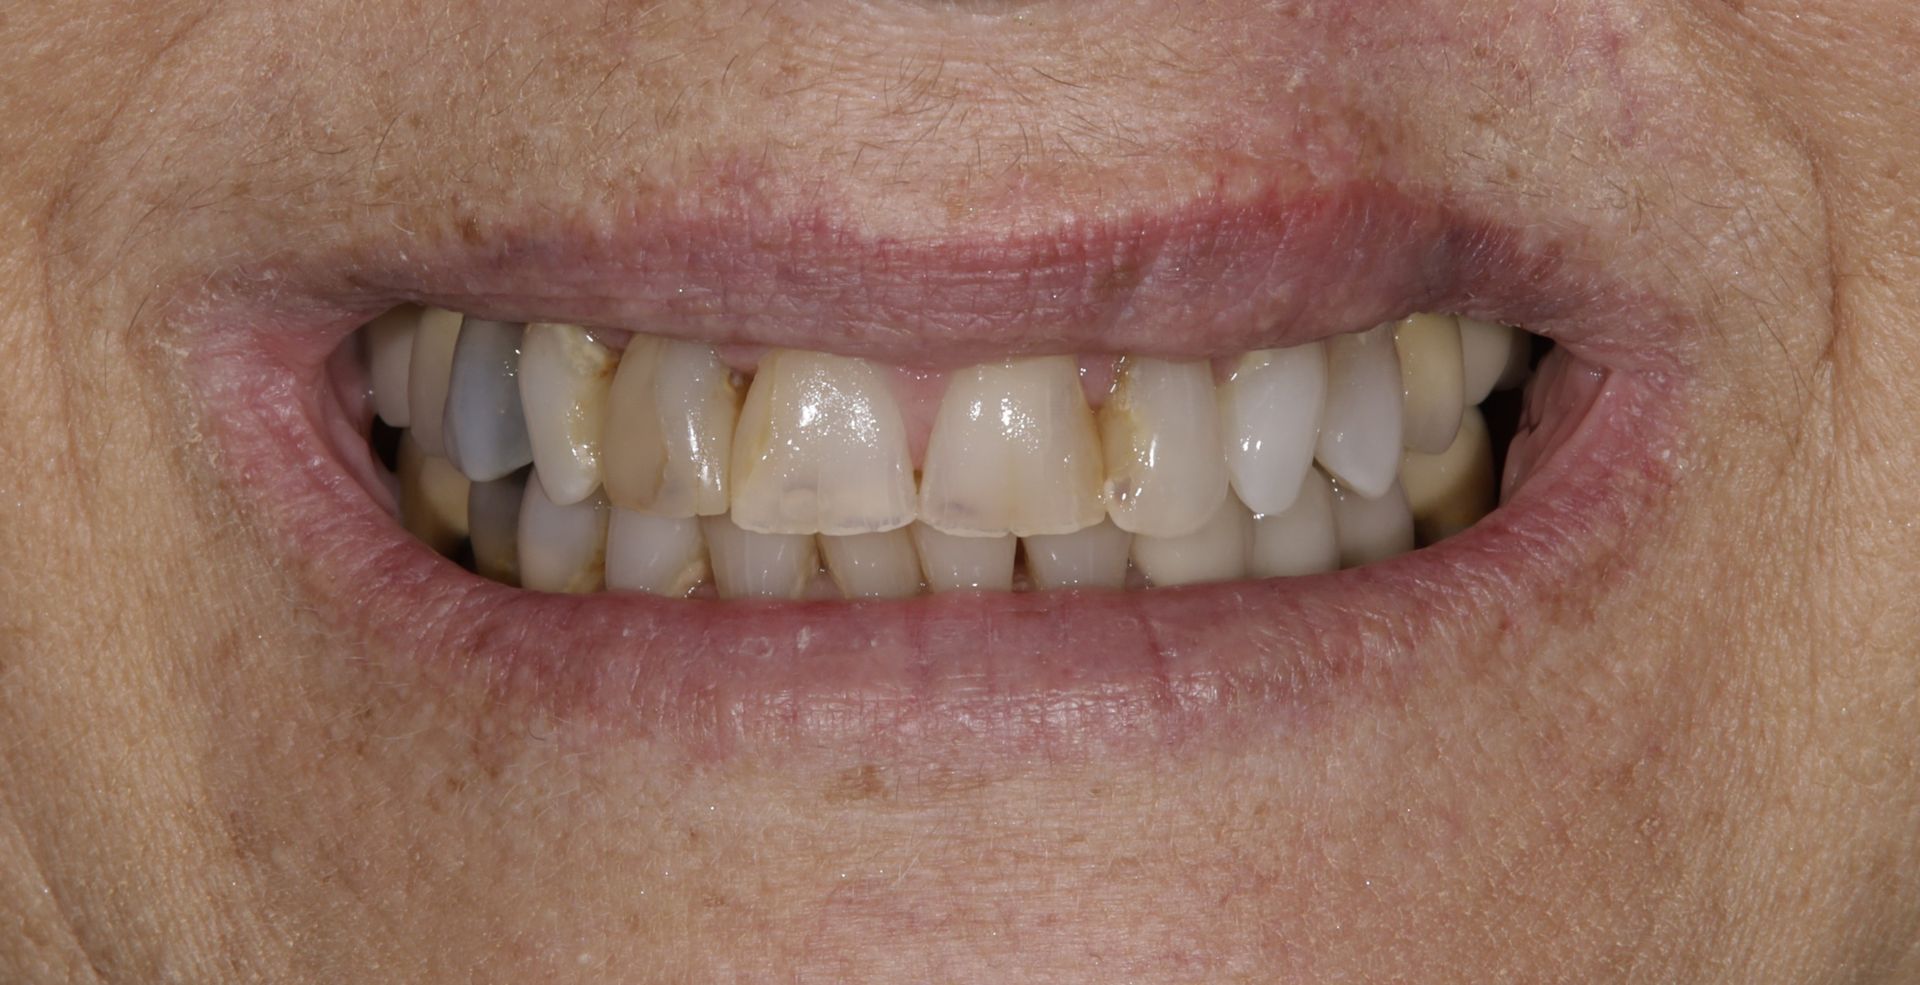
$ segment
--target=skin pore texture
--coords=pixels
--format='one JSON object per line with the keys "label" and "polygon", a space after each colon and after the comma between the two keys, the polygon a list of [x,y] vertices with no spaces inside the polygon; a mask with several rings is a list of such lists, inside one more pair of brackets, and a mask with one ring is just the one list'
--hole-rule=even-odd
{"label": "skin pore texture", "polygon": [[[1920,442],[1920,68],[1920,16],[1906,0],[1395,2],[797,2],[73,0],[0,11],[0,119],[14,140],[0,195],[0,823],[0,979],[11,982],[416,981],[670,982],[1888,982],[1920,980]],[[1661,317],[1613,355],[1664,384],[1670,445],[1627,522],[1567,563],[1576,575],[1487,616],[1388,636],[1393,686],[1319,691],[1302,712],[1122,740],[1059,728],[1029,736],[803,730],[724,743],[490,679],[499,666],[435,646],[460,634],[373,635],[316,570],[352,559],[281,521],[284,474],[247,455],[226,424],[284,381],[245,373],[237,348],[292,351],[408,297],[517,317],[726,320],[745,342],[861,316],[871,339],[1046,340],[1073,312],[909,307],[872,288],[889,271],[755,263],[801,242],[892,243],[928,264],[947,244],[1040,243],[1072,224],[1300,194],[1373,182],[1495,222],[1572,272],[1537,282],[1601,312],[1611,291],[1656,298],[1617,317]],[[717,295],[675,307],[663,277],[623,283],[622,258],[642,253]],[[1207,282],[1185,294],[1140,318],[1204,322]],[[466,611],[424,596],[421,625]],[[701,236],[735,241],[709,264]]]}

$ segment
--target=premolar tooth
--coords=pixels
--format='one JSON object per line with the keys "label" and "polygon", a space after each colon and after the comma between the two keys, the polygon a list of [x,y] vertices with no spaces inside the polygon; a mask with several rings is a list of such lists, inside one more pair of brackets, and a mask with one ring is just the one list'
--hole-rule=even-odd
{"label": "premolar tooth", "polygon": [[972,367],[952,374],[931,431],[920,483],[920,520],[947,533],[981,536],[1061,534],[1097,524],[1103,517],[1101,452],[1093,414],[1088,407],[1073,356],[1047,356]]}
{"label": "premolar tooth", "polygon": [[548,493],[536,467],[525,490],[518,522],[518,556],[522,587],[538,591],[570,593],[596,592],[604,586],[604,564],[609,507],[604,497],[597,494],[573,503],[556,503]]}
{"label": "premolar tooth", "polygon": [[692,517],[665,517],[614,507],[608,526],[605,568],[606,583],[610,589],[643,591],[668,597],[684,597],[703,581],[709,573],[708,558],[699,520]]}
{"label": "premolar tooth", "polygon": [[1404,446],[1421,453],[1440,453],[1454,441],[1465,406],[1461,333],[1454,317],[1418,313],[1394,325],[1394,340],[1401,375]]}
{"label": "premolar tooth", "polygon": [[436,308],[426,308],[414,330],[413,347],[409,356],[407,398],[411,434],[425,456],[444,457],[443,424],[446,400],[455,350],[463,319],[459,313]]}
{"label": "premolar tooth", "polygon": [[448,460],[474,482],[486,482],[502,477],[533,461],[516,374],[520,361],[521,325],[470,318],[463,323],[455,349],[443,416],[443,438]]}
{"label": "premolar tooth", "polygon": [[904,424],[886,378],[865,360],[798,350],[775,350],[763,356],[740,412],[732,449],[732,518],[742,528],[763,533],[848,535],[897,529],[911,523],[915,514],[913,474]]}
{"label": "premolar tooth", "polygon": [[518,517],[524,497],[527,473],[523,471],[496,480],[472,483],[468,499],[469,536],[476,572],[484,577],[510,585],[519,584],[518,557]]}
{"label": "premolar tooth", "polygon": [[1232,580],[1245,577],[1249,569],[1249,556],[1253,535],[1253,516],[1236,497],[1227,497],[1203,527],[1185,536],[1165,538],[1136,535],[1132,545],[1132,560],[1152,586],[1163,587]]}
{"label": "premolar tooth", "polygon": [[375,409],[381,420],[393,428],[408,428],[410,420],[408,399],[409,371],[415,332],[422,315],[421,309],[413,305],[401,305],[381,315],[366,326],[366,340]]}
{"label": "premolar tooth", "polygon": [[1121,588],[1125,585],[1133,536],[1106,519],[1097,525],[1067,534],[1038,535],[1022,539],[1028,573],[1037,589],[1075,588]]}
{"label": "premolar tooth", "polygon": [[1532,342],[1529,335],[1520,329],[1462,317],[1457,319],[1460,333],[1464,372],[1464,403],[1469,406],[1481,404],[1494,389],[1510,389],[1525,381]]}
{"label": "premolar tooth", "polygon": [[709,346],[637,335],[625,349],[611,386],[603,451],[604,484],[614,504],[665,516],[685,517],[716,515],[728,511],[730,456],[741,396],[732,374]]}
{"label": "premolar tooth", "polygon": [[1285,349],[1262,350],[1244,354],[1218,392],[1226,463],[1237,496],[1255,513],[1278,514],[1292,504],[1312,466],[1327,391],[1327,361],[1325,344],[1317,342]]}
{"label": "premolar tooth", "polygon": [[889,531],[841,536],[820,536],[819,545],[829,575],[846,598],[902,599],[918,594],[920,585],[920,566],[911,534],[905,527]]}
{"label": "premolar tooth", "polygon": [[1366,497],[1358,494],[1357,490],[1338,482],[1333,485],[1335,527],[1342,567],[1354,567],[1383,560],[1415,549],[1414,523],[1405,493],[1397,480],[1379,497]]}
{"label": "premolar tooth", "polygon": [[1421,542],[1431,544],[1468,528],[1493,509],[1497,493],[1490,436],[1479,408],[1468,408],[1464,415],[1458,436],[1449,448],[1437,456],[1409,452],[1402,462],[1401,483],[1409,503]]}
{"label": "premolar tooth", "polygon": [[1328,341],[1328,396],[1316,447],[1316,458],[1329,473],[1363,495],[1381,496],[1393,482],[1402,450],[1401,382],[1391,325],[1382,325],[1362,333],[1337,336]]}
{"label": "premolar tooth", "polygon": [[467,508],[470,481],[442,457],[425,455],[409,430],[401,435],[397,452],[397,472],[401,488],[400,505],[402,524],[407,531],[443,555],[451,554],[467,534],[469,526]]}
{"label": "premolar tooth", "polygon": [[1098,415],[1106,475],[1103,492],[1109,516],[1122,530],[1159,536],[1177,536],[1195,531],[1211,517],[1228,492],[1228,475],[1221,449],[1218,406],[1209,362],[1175,362],[1153,358],[1129,357],[1123,359],[1116,387]]}
{"label": "premolar tooth", "polygon": [[745,530],[734,524],[729,514],[701,518],[716,588],[721,598],[800,598],[805,594],[819,567],[815,536],[799,534],[765,534]]}
{"label": "premolar tooth", "polygon": [[1261,578],[1294,576],[1337,570],[1341,559],[1335,524],[1333,491],[1330,481],[1317,470],[1310,470],[1303,482],[1295,501],[1281,513],[1256,516],[1251,565],[1252,575]]}
{"label": "premolar tooth", "polygon": [[920,558],[921,568],[930,590],[936,592],[977,590],[986,591],[1011,591],[1017,540],[1013,535],[978,537],[949,534],[920,522],[912,527],[912,537]]}
{"label": "premolar tooth", "polygon": [[618,356],[581,327],[538,322],[527,326],[520,365],[520,389],[534,461],[548,494],[560,505],[585,500],[601,483],[601,437],[606,419],[607,393]]}

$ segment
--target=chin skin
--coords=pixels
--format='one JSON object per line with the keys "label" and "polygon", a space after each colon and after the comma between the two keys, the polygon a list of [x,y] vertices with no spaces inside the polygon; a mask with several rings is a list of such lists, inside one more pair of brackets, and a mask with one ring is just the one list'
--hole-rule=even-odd
{"label": "chin skin", "polygon": [[[0,980],[13,981],[1893,982],[1920,979],[1920,625],[1918,557],[1920,224],[1920,81],[1907,62],[1920,28],[1906,4],[1372,4],[1360,13],[1228,2],[1174,18],[1172,3],[653,5],[224,4],[116,9],[89,1],[0,17],[0,119],[23,140],[0,193],[0,450]],[[538,214],[581,242],[618,241],[636,216],[687,208],[826,219],[876,241],[980,236],[1230,193],[1247,176],[1284,184],[1355,173],[1417,184],[1552,234],[1569,256],[1668,299],[1695,330],[1663,348],[1688,368],[1669,482],[1580,576],[1531,600],[1530,618],[1406,641],[1402,687],[1290,718],[1112,750],[940,742],[809,741],[712,755],[694,736],[611,730],[542,702],[503,702],[481,676],[430,674],[328,614],[251,491],[269,479],[230,467],[194,375],[197,315],[234,291],[289,315],[368,303],[427,280],[477,295],[489,285],[422,261]]]}

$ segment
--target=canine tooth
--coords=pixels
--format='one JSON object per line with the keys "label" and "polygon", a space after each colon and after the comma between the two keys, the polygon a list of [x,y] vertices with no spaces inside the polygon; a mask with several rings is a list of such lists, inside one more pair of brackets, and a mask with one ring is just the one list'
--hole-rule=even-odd
{"label": "canine tooth", "polygon": [[732,449],[732,517],[741,528],[764,533],[849,535],[898,529],[912,522],[915,512],[913,474],[904,424],[886,378],[871,364],[861,359],[797,350],[774,350],[763,357],[740,412]]}
{"label": "canine tooth", "polygon": [[1354,567],[1386,559],[1415,549],[1414,525],[1407,498],[1397,480],[1379,497],[1364,497],[1352,488],[1338,482],[1333,483],[1334,519],[1342,567]]}
{"label": "canine tooth", "polygon": [[1038,535],[1022,539],[1028,573],[1037,589],[1082,587],[1121,588],[1125,585],[1133,535],[1119,528],[1109,519],[1097,525],[1067,534]]}
{"label": "canine tooth", "polygon": [[1328,341],[1328,396],[1316,447],[1316,459],[1332,475],[1364,495],[1382,495],[1393,482],[1402,449],[1402,404],[1400,373],[1390,324],[1359,333],[1337,336]]}
{"label": "canine tooth", "polygon": [[1436,453],[1448,447],[1457,433],[1465,402],[1460,328],[1453,317],[1418,313],[1394,325],[1394,340],[1401,377],[1404,447],[1422,453]]}
{"label": "canine tooth", "polygon": [[1253,533],[1253,516],[1236,497],[1227,497],[1203,527],[1185,536],[1166,538],[1136,535],[1131,552],[1133,561],[1152,586],[1163,587],[1239,579],[1246,576]]}
{"label": "canine tooth", "polygon": [[953,374],[936,416],[923,464],[919,503],[921,521],[950,534],[981,536],[1060,534],[1095,525],[1106,515],[1101,493],[1103,473],[1100,445],[1093,415],[1087,404],[1073,356],[1049,356],[976,366]]}
{"label": "canine tooth", "polygon": [[1325,343],[1315,342],[1295,347],[1248,352],[1238,360],[1227,382],[1218,389],[1225,459],[1235,493],[1255,513],[1281,513],[1292,503],[1312,465],[1327,389],[1327,360]]}
{"label": "canine tooth", "polygon": [[604,484],[614,504],[659,515],[682,517],[716,515],[728,511],[730,456],[742,394],[731,373],[711,347],[655,337],[635,336],[624,351],[611,386],[603,448]]}
{"label": "canine tooth", "polygon": [[1407,497],[1420,541],[1431,544],[1466,529],[1493,509],[1497,495],[1490,436],[1479,408],[1468,407],[1458,435],[1450,448],[1438,455],[1408,453],[1402,462],[1401,483]]}
{"label": "canine tooth", "polygon": [[1017,540],[1013,535],[978,537],[949,534],[922,523],[916,523],[911,529],[913,541],[919,553],[921,568],[930,591],[1011,591]]}
{"label": "canine tooth", "polygon": [[548,493],[536,466],[527,484],[518,523],[518,553],[521,581],[524,588],[547,592],[582,593],[597,591],[604,586],[604,565],[609,506],[604,497],[597,494],[573,503],[557,503]]}
{"label": "canine tooth", "polygon": [[606,418],[607,393],[618,356],[581,327],[538,322],[526,328],[520,367],[520,389],[535,464],[548,493],[559,505],[580,502],[594,492],[601,482],[601,440]]}
{"label": "canine tooth", "polygon": [[471,485],[468,498],[469,535],[476,571],[484,577],[510,585],[519,584],[518,559],[518,519],[527,479],[524,471],[501,478]]}
{"label": "canine tooth", "polygon": [[409,358],[407,397],[411,433],[425,455],[444,458],[443,417],[455,350],[463,319],[459,313],[436,308],[427,308],[423,312],[414,332],[414,342]]}
{"label": "canine tooth", "polygon": [[911,534],[905,527],[889,531],[841,536],[820,535],[819,545],[827,571],[844,597],[887,599],[909,597],[918,594],[920,586],[920,565]]}
{"label": "canine tooth", "polygon": [[416,328],[421,318],[421,309],[412,305],[402,305],[382,314],[367,325],[365,329],[374,404],[378,416],[388,425],[397,428],[407,428],[409,424],[408,404],[409,370]]}
{"label": "canine tooth", "polygon": [[664,517],[614,507],[608,525],[605,570],[606,584],[610,589],[643,591],[663,596],[684,597],[703,581],[709,573],[708,558],[699,520],[692,517]]}
{"label": "canine tooth", "polygon": [[765,534],[745,530],[734,524],[729,514],[704,517],[699,520],[707,543],[716,588],[721,598],[801,598],[819,569],[815,536],[799,534]]}
{"label": "canine tooth", "polygon": [[1251,564],[1252,575],[1261,578],[1292,576],[1336,570],[1340,567],[1340,550],[1335,527],[1333,490],[1329,480],[1317,470],[1311,470],[1304,480],[1297,498],[1281,513],[1256,516]]}
{"label": "canine tooth", "polygon": [[403,528],[441,554],[451,554],[468,532],[467,507],[469,480],[443,458],[426,455],[412,436],[410,429],[401,435],[397,452],[397,470],[401,488],[400,507]]}
{"label": "canine tooth", "polygon": [[448,460],[472,481],[485,482],[500,478],[533,461],[516,375],[520,360],[521,325],[470,318],[463,323],[454,353],[443,416],[443,442]]}
{"label": "canine tooth", "polygon": [[1481,404],[1494,389],[1507,389],[1520,385],[1526,377],[1531,346],[1529,334],[1517,328],[1462,317],[1458,319],[1464,370],[1464,403],[1469,406]]}
{"label": "canine tooth", "polygon": [[1123,359],[1115,388],[1098,416],[1106,474],[1102,491],[1110,518],[1123,530],[1160,536],[1177,536],[1195,531],[1210,518],[1228,492],[1228,476],[1221,449],[1219,413],[1209,362],[1175,362],[1153,358],[1129,357]]}

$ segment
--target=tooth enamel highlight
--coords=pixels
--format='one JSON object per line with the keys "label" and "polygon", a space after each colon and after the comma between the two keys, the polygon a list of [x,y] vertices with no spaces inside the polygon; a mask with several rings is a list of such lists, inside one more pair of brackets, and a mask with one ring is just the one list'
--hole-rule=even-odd
{"label": "tooth enamel highlight", "polygon": [[1253,516],[1236,497],[1227,497],[1201,529],[1185,536],[1162,538],[1139,535],[1134,538],[1131,554],[1133,562],[1152,585],[1162,587],[1233,580],[1245,577],[1248,571],[1253,529]]}
{"label": "tooth enamel highlight", "polygon": [[728,511],[730,456],[741,396],[732,374],[709,346],[636,335],[625,350],[611,386],[603,452],[604,484],[614,504],[665,516],[685,517],[715,515]]}
{"label": "tooth enamel highlight", "polygon": [[469,538],[476,572],[484,577],[510,585],[518,585],[518,520],[526,482],[526,473],[522,472],[491,481],[472,483],[468,497]]}
{"label": "tooth enamel highlight", "polygon": [[601,482],[601,440],[605,423],[608,390],[618,357],[582,327],[538,322],[526,328],[519,373],[521,393],[534,460],[548,494],[559,504],[579,503],[596,490]]}
{"label": "tooth enamel highlight", "polygon": [[1403,421],[1403,443],[1407,449],[1424,453],[1437,453],[1449,446],[1458,430],[1462,413],[1467,405],[1464,398],[1464,372],[1460,330],[1454,318],[1420,313],[1395,324],[1394,340],[1401,377]]}
{"label": "tooth enamel highlight", "polygon": [[1123,588],[1126,582],[1132,536],[1109,520],[1069,534],[1032,536],[1021,540],[1028,574],[1037,589],[1070,588]]}
{"label": "tooth enamel highlight", "polygon": [[978,537],[949,534],[920,522],[911,528],[913,540],[920,558],[921,569],[930,590],[935,592],[976,590],[987,591],[1011,591],[1017,539],[1011,535]]}
{"label": "tooth enamel highlight", "polygon": [[1110,519],[1123,530],[1159,536],[1177,536],[1193,532],[1211,517],[1228,490],[1228,473],[1222,455],[1218,409],[1209,362],[1172,362],[1153,358],[1129,357],[1123,359],[1115,388],[1098,415],[1106,475],[1102,490]]}
{"label": "tooth enamel highlight", "polygon": [[947,533],[980,536],[1061,534],[1097,524],[1106,514],[1101,494],[1103,471],[1098,435],[1072,356],[1050,356],[972,367],[952,375],[932,428],[922,472],[919,509],[922,521]]}
{"label": "tooth enamel highlight", "polygon": [[765,533],[846,535],[898,529],[913,521],[915,492],[904,424],[885,377],[865,360],[794,350],[774,350],[763,357],[740,412],[732,449],[732,519],[741,528]]}
{"label": "tooth enamel highlight", "polygon": [[443,440],[448,460],[472,481],[485,482],[500,478],[533,461],[516,376],[520,357],[521,325],[469,318],[463,324],[455,349],[443,416]]}
{"label": "tooth enamel highlight", "polygon": [[1312,470],[1305,478],[1294,502],[1281,513],[1256,516],[1250,573],[1257,578],[1296,576],[1338,570],[1341,557],[1335,524],[1333,490],[1330,482],[1320,471]]}
{"label": "tooth enamel highlight", "polygon": [[1469,406],[1479,405],[1496,389],[1508,389],[1519,385],[1526,377],[1531,346],[1531,338],[1522,330],[1463,317],[1456,319],[1459,328],[1464,370],[1463,383],[1464,403]]}
{"label": "tooth enamel highlight", "polygon": [[1337,336],[1328,341],[1328,397],[1316,448],[1316,459],[1329,473],[1363,495],[1382,495],[1393,482],[1402,450],[1401,380],[1391,326],[1383,325],[1362,333]]}
{"label": "tooth enamel highlight", "polygon": [[684,597],[703,581],[710,571],[700,521],[691,517],[662,517],[614,507],[608,526],[605,566],[606,583],[610,589],[643,591],[668,597]]}
{"label": "tooth enamel highlight", "polygon": [[1401,478],[1421,543],[1432,544],[1472,526],[1495,507],[1497,481],[1494,472],[1491,442],[1483,416],[1477,408],[1468,408],[1455,441],[1445,452],[1435,455],[1408,453],[1403,460]]}
{"label": "tooth enamel highlight", "polygon": [[408,431],[401,436],[397,453],[397,471],[401,489],[400,506],[403,528],[439,553],[451,555],[468,532],[467,505],[470,481],[443,458],[425,455]]}
{"label": "tooth enamel highlight", "polygon": [[1235,493],[1253,512],[1271,514],[1285,511],[1293,501],[1312,465],[1327,388],[1327,362],[1325,344],[1317,342],[1291,348],[1255,351],[1240,357],[1227,382],[1219,388],[1219,403],[1225,459]]}
{"label": "tooth enamel highlight", "polygon": [[365,329],[374,405],[378,416],[388,425],[397,428],[409,427],[408,381],[415,330],[422,313],[417,306],[403,305],[387,312],[368,324]]}
{"label": "tooth enamel highlight", "polygon": [[1383,560],[1415,549],[1414,523],[1407,499],[1397,480],[1379,497],[1363,497],[1355,490],[1338,482],[1333,483],[1334,517],[1342,567],[1354,567]]}
{"label": "tooth enamel highlight", "polygon": [[728,515],[702,517],[700,522],[707,544],[716,589],[722,599],[754,597],[796,599],[805,594],[819,567],[815,536],[796,534],[766,534],[747,531],[734,524]]}
{"label": "tooth enamel highlight", "polygon": [[598,494],[572,504],[555,503],[544,487],[536,466],[524,493],[518,527],[518,555],[522,586],[531,590],[562,593],[586,593],[604,588],[604,563],[610,507],[604,498]]}
{"label": "tooth enamel highlight", "polygon": [[911,534],[906,527],[890,531],[842,536],[820,536],[819,545],[828,573],[844,597],[886,599],[910,597],[918,593],[920,586],[920,565]]}
{"label": "tooth enamel highlight", "polygon": [[415,329],[413,347],[409,357],[407,397],[411,434],[424,455],[444,458],[443,418],[455,349],[463,318],[460,314],[442,309],[430,308],[424,310]]}

